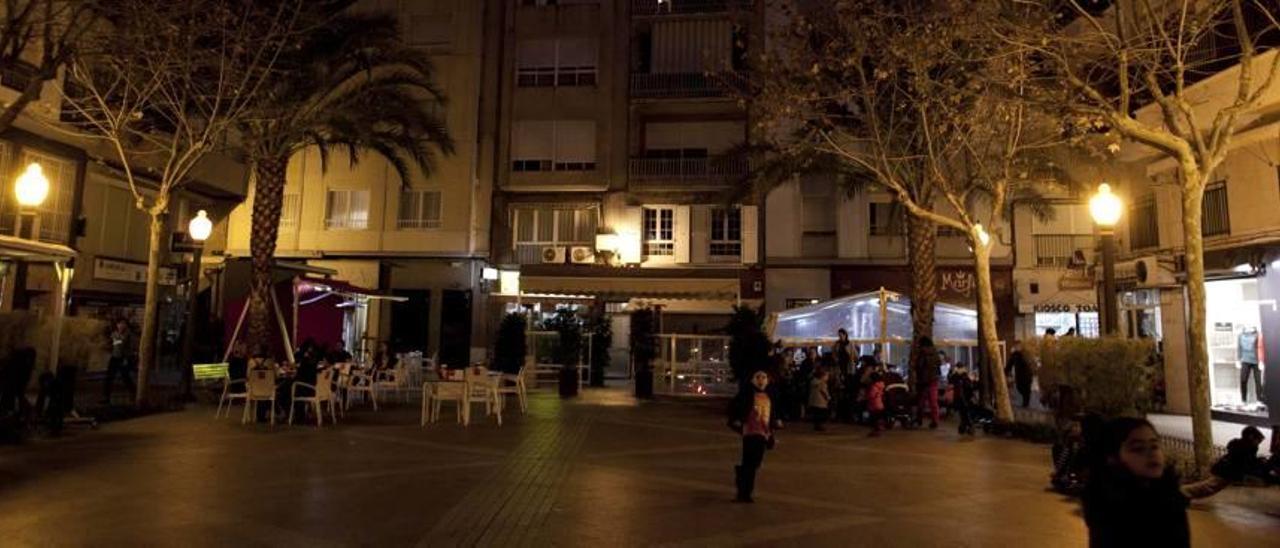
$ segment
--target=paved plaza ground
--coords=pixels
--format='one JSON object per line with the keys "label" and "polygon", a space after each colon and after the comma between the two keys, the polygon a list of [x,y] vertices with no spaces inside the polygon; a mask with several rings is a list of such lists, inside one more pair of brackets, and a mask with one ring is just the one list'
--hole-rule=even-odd
{"label": "paved plaza ground", "polygon": [[[488,422],[461,428],[446,410],[445,422],[420,429],[414,403],[376,412],[354,409],[336,428],[243,426],[235,419],[214,419],[212,408],[200,407],[113,424],[59,438],[0,448],[0,546],[397,546],[512,545],[607,546],[1084,546],[1086,532],[1074,501],[1044,490],[1049,469],[1048,446],[995,438],[959,439],[952,428],[892,433],[869,440],[862,428],[839,426],[819,435],[805,425],[790,425],[762,468],[755,505],[731,504],[731,469],[739,455],[738,437],[723,426],[720,402],[663,401],[637,404],[621,390],[594,390],[568,404],[547,393],[534,396],[528,416],[508,411],[503,427]],[[1194,507],[1190,514],[1194,545],[1255,547],[1280,545],[1280,507],[1275,490],[1235,488]]]}

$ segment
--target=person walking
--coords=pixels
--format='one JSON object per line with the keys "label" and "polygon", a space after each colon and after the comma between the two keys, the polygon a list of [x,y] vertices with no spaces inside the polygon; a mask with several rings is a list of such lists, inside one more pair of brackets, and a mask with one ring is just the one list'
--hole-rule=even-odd
{"label": "person walking", "polygon": [[917,422],[923,423],[923,417],[927,412],[930,419],[929,427],[933,430],[937,428],[940,416],[938,392],[941,364],[939,353],[930,337],[922,335],[918,340],[918,356],[912,376],[918,395]]}
{"label": "person walking", "polygon": [[1190,547],[1190,535],[1187,514],[1189,499],[1179,485],[1179,478],[1172,467],[1167,466],[1158,434],[1153,426],[1145,419],[1122,417],[1108,423],[1103,440],[1103,459],[1089,476],[1082,499],[1083,513],[1088,530],[1090,548],[1105,548],[1139,546]]}
{"label": "person walking", "polygon": [[952,391],[952,409],[956,412],[960,422],[958,430],[960,434],[974,435],[975,431],[970,415],[970,407],[974,391],[974,381],[964,363],[958,363],[951,371],[948,377],[948,383]]}
{"label": "person walking", "polygon": [[1005,369],[1006,377],[1012,377],[1017,391],[1022,397],[1022,407],[1026,408],[1030,406],[1034,372],[1032,365],[1022,350],[1020,342],[1014,341],[1012,349]]}
{"label": "person walking", "polygon": [[104,405],[110,405],[113,386],[116,376],[120,377],[123,383],[132,393],[135,389],[135,385],[129,373],[132,355],[132,337],[127,320],[119,319],[115,324],[115,328],[110,334],[109,340],[110,344],[110,355],[104,383],[102,401]]}
{"label": "person walking", "polygon": [[782,422],[773,416],[774,398],[768,388],[768,375],[763,371],[756,371],[752,376],[749,383],[743,385],[731,403],[729,411],[729,426],[742,436],[742,452],[741,463],[735,467],[736,502],[751,503],[757,472],[761,465],[766,451],[775,445],[775,430],[783,428]]}
{"label": "person walking", "polygon": [[815,431],[825,431],[824,425],[828,418],[831,398],[828,382],[830,376],[827,368],[818,368],[815,372],[810,385],[808,407],[808,414],[812,420]]}

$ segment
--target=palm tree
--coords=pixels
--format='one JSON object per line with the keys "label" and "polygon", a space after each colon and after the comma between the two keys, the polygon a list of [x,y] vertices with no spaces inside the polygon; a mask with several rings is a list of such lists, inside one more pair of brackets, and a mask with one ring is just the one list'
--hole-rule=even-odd
{"label": "palm tree", "polygon": [[436,153],[452,154],[453,143],[438,113],[446,98],[434,82],[434,69],[426,55],[403,44],[395,17],[389,15],[341,12],[321,21],[301,34],[298,47],[281,59],[282,71],[242,129],[254,173],[251,250],[253,272],[251,285],[249,333],[253,340],[263,340],[269,329],[268,300],[271,288],[271,260],[275,251],[288,163],[295,153],[309,147],[317,148],[324,170],[333,152],[345,152],[352,165],[368,150],[386,159],[407,185],[416,169],[429,176]]}

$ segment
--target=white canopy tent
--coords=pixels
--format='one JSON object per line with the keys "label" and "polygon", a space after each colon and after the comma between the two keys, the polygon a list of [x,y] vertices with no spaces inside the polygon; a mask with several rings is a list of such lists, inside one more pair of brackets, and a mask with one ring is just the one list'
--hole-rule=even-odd
{"label": "white canopy tent", "polygon": [[[885,350],[884,361],[891,362],[894,344],[902,348],[909,346],[913,337],[910,312],[911,303],[908,297],[882,288],[878,291],[847,296],[772,314],[767,329],[770,339],[781,342],[785,346],[827,345],[837,340],[837,331],[842,328],[848,332],[850,340],[865,351],[871,350],[866,346],[877,346]],[[935,307],[932,338],[939,349],[952,348],[959,360],[962,348],[972,364],[972,349],[978,346],[978,319],[976,310],[960,306],[938,303]]]}

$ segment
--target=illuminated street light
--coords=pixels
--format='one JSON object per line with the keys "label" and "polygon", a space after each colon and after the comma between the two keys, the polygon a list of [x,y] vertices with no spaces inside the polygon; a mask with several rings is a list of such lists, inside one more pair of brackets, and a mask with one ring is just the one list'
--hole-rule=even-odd
{"label": "illuminated street light", "polygon": [[212,229],[212,223],[205,210],[199,210],[194,218],[191,219],[188,225],[188,233],[194,242],[203,242],[210,236]]}
{"label": "illuminated street light", "polygon": [[15,193],[19,205],[23,207],[36,207],[42,204],[48,196],[50,185],[48,179],[44,176],[41,166],[34,162],[29,165],[22,175],[17,178],[15,186]]}
{"label": "illuminated street light", "polygon": [[1103,182],[1089,202],[1090,212],[1099,229],[1101,239],[1103,272],[1102,294],[1103,308],[1103,334],[1115,336],[1118,332],[1118,304],[1116,298],[1114,229],[1121,216],[1123,205],[1118,197],[1112,193],[1109,185]]}

